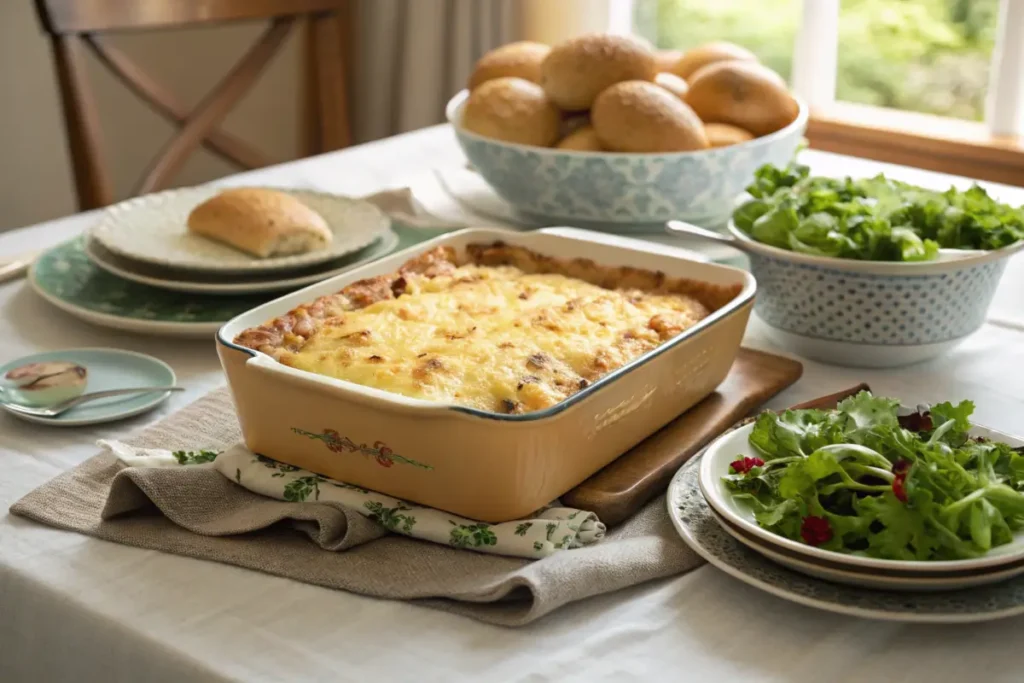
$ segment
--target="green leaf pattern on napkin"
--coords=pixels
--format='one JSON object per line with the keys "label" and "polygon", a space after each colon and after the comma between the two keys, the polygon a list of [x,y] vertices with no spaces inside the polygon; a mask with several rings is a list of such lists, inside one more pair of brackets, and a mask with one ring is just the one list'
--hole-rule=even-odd
{"label": "green leaf pattern on napkin", "polygon": [[261,455],[256,454],[252,462],[257,462],[270,469],[275,470],[271,476],[275,478],[282,478],[288,473],[299,471],[300,468],[287,464],[281,463]]}
{"label": "green leaf pattern on napkin", "polygon": [[120,457],[125,454],[122,462],[131,466],[151,466],[143,463],[151,460],[153,466],[213,469],[235,483],[255,493],[279,500],[297,503],[331,503],[367,517],[391,532],[455,548],[500,555],[537,559],[568,549],[578,548],[598,542],[605,535],[605,527],[593,513],[553,506],[540,510],[526,519],[493,524],[458,517],[442,511],[401,500],[355,485],[339,481],[255,454],[239,444],[221,453],[205,449],[185,450],[173,452],[156,449],[137,449],[122,443],[100,442]]}
{"label": "green leaf pattern on napkin", "polygon": [[312,493],[315,501],[320,499],[320,491],[319,484],[327,480],[319,475],[310,475],[296,478],[286,484],[283,491],[284,499],[293,502],[304,502],[308,500]]}
{"label": "green leaf pattern on napkin", "polygon": [[449,520],[452,527],[450,534],[449,544],[457,548],[478,548],[482,546],[496,545],[497,539],[489,524],[482,523],[470,524],[462,524]]}
{"label": "green leaf pattern on napkin", "polygon": [[191,465],[212,462],[219,454],[219,452],[207,450],[191,451],[179,450],[172,453],[177,460],[179,464],[186,465]]}
{"label": "green leaf pattern on napkin", "polygon": [[416,517],[401,513],[410,510],[403,502],[392,508],[385,507],[380,501],[367,501],[363,506],[370,511],[369,517],[391,531],[398,531],[409,536],[416,521]]}

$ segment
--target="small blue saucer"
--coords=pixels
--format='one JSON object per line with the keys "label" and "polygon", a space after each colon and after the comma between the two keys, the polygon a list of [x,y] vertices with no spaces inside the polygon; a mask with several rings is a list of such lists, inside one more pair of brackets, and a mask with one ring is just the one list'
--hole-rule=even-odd
{"label": "small blue saucer", "polygon": [[[20,358],[0,365],[0,377],[13,368],[35,362],[66,361],[85,366],[88,372],[85,393],[120,388],[176,385],[176,378],[172,368],[162,361],[147,355],[123,350],[99,348],[87,348],[46,352]],[[49,418],[23,415],[7,409],[3,401],[3,393],[0,389],[0,408],[24,420],[55,426],[80,426],[102,423],[122,419],[148,411],[167,399],[171,392],[155,392],[107,398],[89,402],[74,408],[56,417]]]}

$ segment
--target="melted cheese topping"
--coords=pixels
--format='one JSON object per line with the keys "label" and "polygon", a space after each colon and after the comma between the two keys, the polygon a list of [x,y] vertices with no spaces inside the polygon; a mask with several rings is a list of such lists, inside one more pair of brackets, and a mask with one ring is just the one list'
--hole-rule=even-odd
{"label": "melted cheese topping", "polygon": [[701,304],[688,296],[607,289],[556,274],[526,274],[516,268],[467,265],[439,277],[407,276],[404,294],[325,321],[299,351],[284,352],[279,361],[294,367],[415,398],[463,405],[494,412],[515,413],[537,411],[558,403],[600,377],[647,352],[709,314]]}

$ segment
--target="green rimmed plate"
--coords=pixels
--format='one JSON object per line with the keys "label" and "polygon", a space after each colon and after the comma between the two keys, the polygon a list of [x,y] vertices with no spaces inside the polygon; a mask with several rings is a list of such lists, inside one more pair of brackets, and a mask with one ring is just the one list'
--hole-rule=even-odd
{"label": "green rimmed plate", "polygon": [[218,241],[193,234],[187,227],[189,215],[197,205],[223,192],[227,188],[204,185],[163,191],[131,198],[106,208],[97,224],[89,230],[90,236],[112,252],[126,258],[156,265],[205,272],[248,274],[290,270],[336,259],[364,248],[384,235],[391,221],[381,210],[369,202],[313,190],[282,188],[260,188],[290,195],[321,216],[333,235],[333,239],[325,248],[292,255],[259,258]]}
{"label": "green rimmed plate", "polygon": [[181,337],[204,338],[213,336],[221,325],[235,316],[272,299],[274,295],[209,296],[171,292],[121,279],[95,266],[85,254],[83,238],[79,237],[50,249],[39,257],[29,272],[28,282],[37,293],[55,306],[76,317],[99,326],[144,334]]}
{"label": "green rimmed plate", "polygon": [[90,237],[85,238],[83,248],[90,261],[100,268],[122,279],[166,290],[204,295],[235,295],[292,291],[342,273],[363,263],[390,253],[399,242],[399,237],[389,228],[384,235],[369,246],[336,260],[294,271],[244,276],[216,274],[197,274],[186,271],[164,268],[123,258],[105,248]]}
{"label": "green rimmed plate", "polygon": [[[277,298],[280,294],[212,295],[174,292],[122,279],[96,266],[86,254],[84,235],[45,251],[36,261],[29,272],[28,283],[38,294],[55,306],[78,318],[103,327],[143,334],[192,338],[210,338],[227,321],[252,308]],[[396,224],[392,227],[399,239],[390,241],[388,251],[380,253],[371,247],[372,253],[364,262],[380,258],[393,251],[403,249],[448,231],[415,229]]]}

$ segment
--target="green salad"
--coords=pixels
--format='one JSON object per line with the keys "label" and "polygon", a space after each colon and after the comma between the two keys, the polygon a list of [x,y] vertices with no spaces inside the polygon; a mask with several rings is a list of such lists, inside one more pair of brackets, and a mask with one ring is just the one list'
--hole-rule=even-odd
{"label": "green salad", "polygon": [[734,496],[752,506],[758,525],[786,538],[833,551],[885,559],[927,561],[973,558],[1012,541],[1013,533],[1024,525],[1024,453],[1006,444],[969,436],[972,402],[938,404],[925,411],[900,416],[898,401],[864,392],[840,402],[836,410],[791,410],[780,413],[764,412],[758,417],[748,440],[759,457],[738,457],[723,480]]}
{"label": "green salad", "polygon": [[939,248],[992,250],[1006,246],[1024,238],[1024,212],[994,200],[977,184],[964,192],[953,188],[943,192],[929,190],[887,178],[883,175],[855,180],[810,176],[808,167],[794,162],[784,168],[766,165],[756,172],[754,182],[746,190],[753,197],[734,210],[733,220],[738,229],[760,242],[784,249],[811,255],[878,261],[925,261],[937,258]]}

